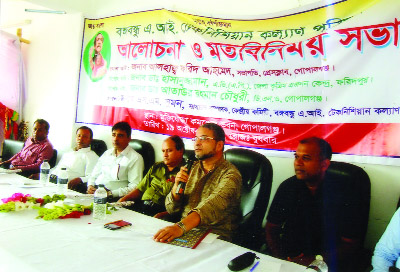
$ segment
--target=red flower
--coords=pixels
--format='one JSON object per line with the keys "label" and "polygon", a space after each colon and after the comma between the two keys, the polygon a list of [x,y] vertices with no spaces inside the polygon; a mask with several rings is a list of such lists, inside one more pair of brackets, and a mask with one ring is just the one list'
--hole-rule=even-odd
{"label": "red flower", "polygon": [[75,211],[74,211],[64,216],[63,216],[58,217],[62,219],[71,218],[79,218],[83,215],[85,214],[83,212]]}
{"label": "red flower", "polygon": [[79,218],[83,215],[85,214],[82,212],[76,211],[72,211],[74,212],[70,213],[71,218]]}
{"label": "red flower", "polygon": [[90,215],[91,214],[91,210],[89,209],[84,209],[84,213],[83,211],[84,215]]}

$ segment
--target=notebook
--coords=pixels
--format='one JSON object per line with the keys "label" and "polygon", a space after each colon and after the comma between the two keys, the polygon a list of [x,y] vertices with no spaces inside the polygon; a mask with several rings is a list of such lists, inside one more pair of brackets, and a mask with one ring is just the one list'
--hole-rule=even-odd
{"label": "notebook", "polygon": [[183,247],[195,249],[200,243],[211,231],[211,229],[194,228],[188,232],[181,236],[175,239],[168,244],[170,244]]}

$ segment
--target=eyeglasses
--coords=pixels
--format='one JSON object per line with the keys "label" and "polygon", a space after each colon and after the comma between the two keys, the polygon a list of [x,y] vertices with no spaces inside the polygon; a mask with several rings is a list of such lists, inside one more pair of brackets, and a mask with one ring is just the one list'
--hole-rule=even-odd
{"label": "eyeglasses", "polygon": [[211,140],[215,140],[215,138],[203,135],[204,136],[197,137],[197,136],[193,138],[192,139],[193,143],[194,142],[198,140],[202,141]]}

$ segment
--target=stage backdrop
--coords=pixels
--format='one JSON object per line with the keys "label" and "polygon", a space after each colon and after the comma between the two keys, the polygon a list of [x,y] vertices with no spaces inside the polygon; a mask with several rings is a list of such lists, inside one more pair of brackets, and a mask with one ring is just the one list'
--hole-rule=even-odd
{"label": "stage backdrop", "polygon": [[276,18],[259,18],[240,20],[210,18],[161,9],[98,19],[85,19],[76,122],[111,125],[118,121],[128,121],[133,129],[170,135],[175,134],[189,138],[193,137],[198,126],[206,122],[215,122],[225,128],[228,144],[274,150],[295,150],[299,139],[309,136],[319,136],[329,141],[335,153],[362,155],[380,157],[398,157],[400,153],[400,54],[399,44],[400,6],[397,0],[348,0],[335,3],[326,7],[299,12]]}

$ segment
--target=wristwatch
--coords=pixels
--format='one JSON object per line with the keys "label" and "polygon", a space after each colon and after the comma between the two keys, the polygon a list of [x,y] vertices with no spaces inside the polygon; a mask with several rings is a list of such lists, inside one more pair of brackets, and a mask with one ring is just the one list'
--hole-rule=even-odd
{"label": "wristwatch", "polygon": [[184,235],[187,231],[186,228],[182,221],[180,221],[175,224],[182,229]]}

